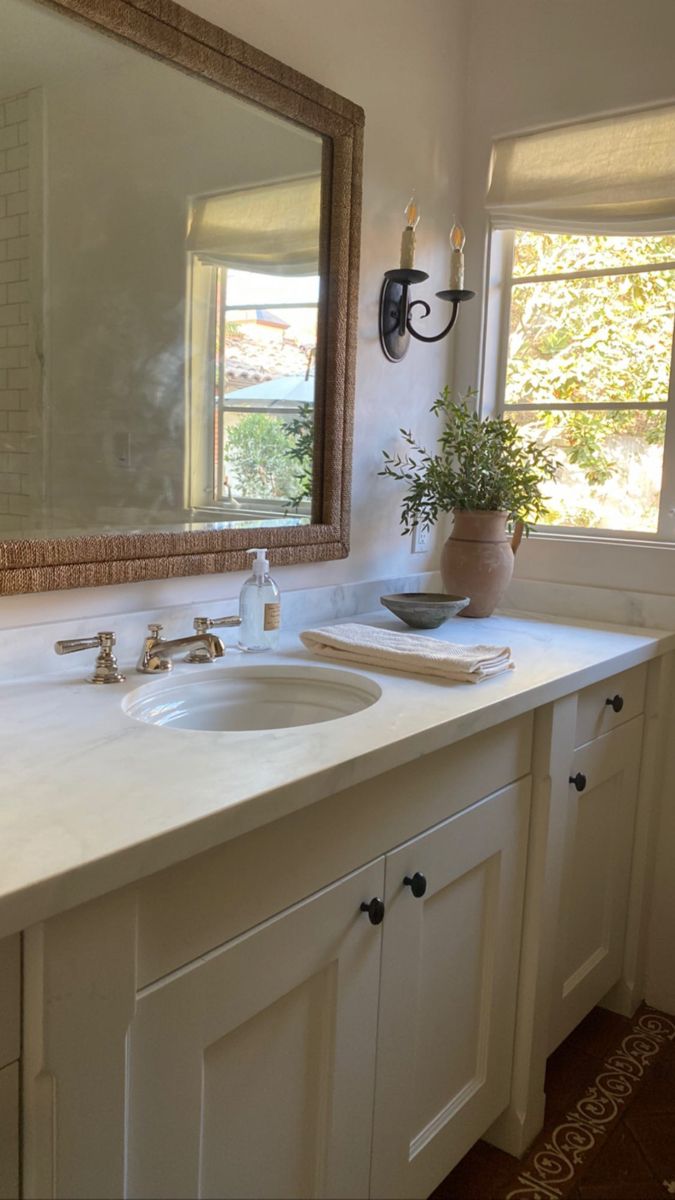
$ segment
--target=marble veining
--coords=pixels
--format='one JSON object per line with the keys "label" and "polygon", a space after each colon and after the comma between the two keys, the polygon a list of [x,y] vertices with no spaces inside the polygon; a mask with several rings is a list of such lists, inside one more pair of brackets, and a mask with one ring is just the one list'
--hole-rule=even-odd
{"label": "marble veining", "polygon": [[[256,732],[218,732],[169,729],[133,721],[122,710],[122,700],[143,681],[133,670],[139,621],[135,616],[133,655],[122,644],[119,664],[129,673],[126,684],[96,689],[84,682],[87,654],[77,655],[72,669],[0,684],[0,754],[3,765],[0,822],[3,868],[0,878],[0,937],[297,810],[335,792],[675,648],[675,633],[508,615],[481,620],[454,619],[426,636],[468,644],[483,642],[511,645],[516,670],[472,686],[367,669],[361,673],[380,687],[383,695],[370,708],[322,725]],[[293,630],[287,630],[276,654],[247,656],[232,651],[217,666],[220,673],[244,663],[316,664]],[[401,629],[399,622],[381,609],[368,615],[337,611],[339,597],[305,613],[305,624],[353,617],[384,628]],[[208,678],[209,666],[178,663],[168,680],[157,681],[158,690],[184,679]]]}

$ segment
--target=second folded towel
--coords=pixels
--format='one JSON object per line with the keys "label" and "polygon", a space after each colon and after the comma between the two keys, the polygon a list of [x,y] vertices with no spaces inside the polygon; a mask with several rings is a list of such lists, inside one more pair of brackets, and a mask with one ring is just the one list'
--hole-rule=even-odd
{"label": "second folded towel", "polygon": [[307,630],[300,634],[301,641],[311,651],[350,665],[359,664],[375,668],[387,668],[410,674],[421,674],[455,681],[476,683],[513,668],[510,648],[485,645],[461,645],[414,634],[399,633],[355,623],[348,623]]}

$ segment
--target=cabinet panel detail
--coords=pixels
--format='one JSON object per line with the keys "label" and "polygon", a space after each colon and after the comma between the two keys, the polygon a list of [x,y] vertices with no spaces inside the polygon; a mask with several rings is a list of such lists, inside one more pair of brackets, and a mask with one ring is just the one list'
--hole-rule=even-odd
{"label": "cabinet panel detail", "polygon": [[138,985],[147,985],[295,903],[360,866],[376,859],[385,851],[428,829],[530,771],[533,715],[528,713],[348,789],[143,881],[138,890]]}
{"label": "cabinet panel detail", "polygon": [[381,933],[359,909],[362,902],[382,893],[385,862],[381,859],[140,993],[130,1036],[128,1195],[138,1197],[362,1197],[367,1195],[371,1140]]}
{"label": "cabinet panel detail", "polygon": [[[529,779],[502,790],[387,856],[385,901],[387,906],[383,946],[372,1178],[372,1195],[404,1198],[427,1195],[506,1106],[509,1098],[529,810]],[[402,881],[417,870],[426,876],[428,884],[424,898],[416,898]]]}
{"label": "cabinet panel detail", "polygon": [[620,978],[622,969],[641,749],[643,718],[638,719],[575,750],[570,775],[580,771],[587,777],[587,787],[580,793],[570,784],[567,810],[556,969],[549,1047],[552,1051]]}

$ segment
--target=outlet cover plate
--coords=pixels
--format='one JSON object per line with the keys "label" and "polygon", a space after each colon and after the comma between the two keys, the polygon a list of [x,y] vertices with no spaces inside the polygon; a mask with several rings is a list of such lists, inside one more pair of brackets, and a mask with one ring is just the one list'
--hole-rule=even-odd
{"label": "outlet cover plate", "polygon": [[428,552],[431,548],[431,527],[419,525],[414,530],[412,536],[412,554],[419,554]]}

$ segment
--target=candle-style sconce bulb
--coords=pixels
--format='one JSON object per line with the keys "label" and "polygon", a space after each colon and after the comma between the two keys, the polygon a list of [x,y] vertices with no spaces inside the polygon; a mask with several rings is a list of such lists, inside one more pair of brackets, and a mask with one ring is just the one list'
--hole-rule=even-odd
{"label": "candle-style sconce bulb", "polygon": [[413,193],[404,211],[404,214],[406,218],[406,227],[415,230],[420,220],[420,211],[414,193]]}
{"label": "candle-style sconce bulb", "polygon": [[455,223],[453,217],[453,225],[450,234],[450,239],[451,249],[456,252],[460,252],[463,251],[466,239],[463,228]]}
{"label": "candle-style sconce bulb", "polygon": [[400,268],[407,270],[414,269],[415,249],[415,231],[420,218],[419,208],[413,193],[404,211],[406,224],[402,234],[400,256]]}
{"label": "candle-style sconce bulb", "polygon": [[456,322],[461,304],[473,298],[475,293],[464,288],[464,256],[465,232],[454,220],[450,234],[451,258],[449,288],[436,293],[437,298],[451,305],[451,316],[444,328],[435,335],[423,335],[412,324],[413,311],[419,307],[422,311],[422,319],[428,317],[432,308],[425,300],[411,300],[410,288],[428,279],[427,273],[415,268],[415,231],[420,218],[419,208],[413,193],[404,211],[406,222],[401,241],[400,268],[386,271],[380,299],[379,330],[382,350],[390,362],[398,362],[406,355],[411,337],[425,343],[438,342],[449,334]]}

